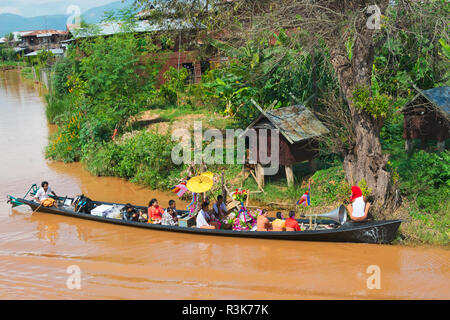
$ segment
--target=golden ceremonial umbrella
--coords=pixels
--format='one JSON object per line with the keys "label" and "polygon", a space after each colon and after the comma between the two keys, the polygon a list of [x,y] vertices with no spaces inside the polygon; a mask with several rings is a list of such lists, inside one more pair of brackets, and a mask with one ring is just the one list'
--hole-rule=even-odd
{"label": "golden ceremonial umbrella", "polygon": [[202,173],[201,176],[206,176],[212,179],[213,180],[214,175],[215,174],[209,171]]}
{"label": "golden ceremonial umbrella", "polygon": [[199,175],[201,176],[196,176],[192,178],[187,182],[186,187],[192,192],[198,193],[202,193],[207,191],[211,189],[213,185],[213,182],[212,177],[210,177],[206,175]]}

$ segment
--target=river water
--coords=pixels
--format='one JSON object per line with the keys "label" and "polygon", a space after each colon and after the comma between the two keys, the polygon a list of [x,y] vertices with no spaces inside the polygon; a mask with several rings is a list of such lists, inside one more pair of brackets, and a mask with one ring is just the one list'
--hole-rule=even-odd
{"label": "river water", "polygon": [[[22,79],[17,71],[0,72],[0,200],[0,243],[0,299],[450,299],[450,251],[444,248],[410,247],[395,245],[379,245],[336,243],[321,243],[211,237],[144,230],[40,213],[33,214],[29,207],[21,206],[11,209],[6,202],[6,194],[23,196],[31,184],[47,180],[58,195],[76,195],[81,193],[99,200],[146,204],[152,196],[158,198],[163,205],[174,195],[150,190],[116,178],[94,177],[84,170],[80,164],[65,164],[46,161],[43,154],[51,128],[47,125],[44,104],[38,85]],[[79,290],[67,285],[69,266],[79,266],[81,280]],[[368,278],[376,274],[367,273],[367,268],[374,265],[379,267],[379,289],[368,289]],[[177,200],[179,209],[187,204]]]}

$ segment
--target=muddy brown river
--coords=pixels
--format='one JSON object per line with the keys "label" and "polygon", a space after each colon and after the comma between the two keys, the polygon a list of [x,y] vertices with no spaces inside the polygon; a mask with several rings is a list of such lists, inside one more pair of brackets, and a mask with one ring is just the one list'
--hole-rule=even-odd
{"label": "muddy brown river", "polygon": [[[32,214],[30,207],[22,206],[12,209],[6,202],[6,194],[23,196],[31,184],[47,180],[58,195],[76,195],[81,193],[99,200],[146,204],[152,196],[158,198],[164,206],[175,194],[153,191],[116,178],[95,177],[84,170],[81,164],[65,164],[46,161],[43,153],[50,130],[45,117],[45,107],[38,85],[22,79],[17,71],[0,72],[0,299],[450,299],[450,251],[445,248],[339,243],[322,243],[212,237],[138,229],[40,213]],[[78,266],[80,271],[80,289],[67,285],[69,266]],[[366,273],[370,265],[380,272]],[[187,204],[177,200],[178,207],[184,209]]]}

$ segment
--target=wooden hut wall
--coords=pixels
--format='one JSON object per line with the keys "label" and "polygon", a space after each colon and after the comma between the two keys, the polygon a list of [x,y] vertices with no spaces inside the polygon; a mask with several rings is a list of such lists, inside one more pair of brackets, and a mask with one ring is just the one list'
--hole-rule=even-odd
{"label": "wooden hut wall", "polygon": [[[279,136],[279,165],[291,165],[308,160],[315,158],[318,154],[319,146],[318,142],[310,139],[298,142],[299,143],[291,144],[281,133]],[[267,132],[267,154],[269,158],[271,155],[271,141],[270,131]],[[259,150],[259,136],[260,128],[256,128],[258,136],[258,150]],[[259,155],[259,151],[258,153],[258,162],[261,162]]]}
{"label": "wooden hut wall", "polygon": [[430,103],[426,103],[423,98],[421,99],[417,99],[414,104],[404,112],[404,123],[403,138],[408,140],[413,139],[427,139],[440,141],[444,141],[450,137],[449,129],[449,122],[432,107]]}

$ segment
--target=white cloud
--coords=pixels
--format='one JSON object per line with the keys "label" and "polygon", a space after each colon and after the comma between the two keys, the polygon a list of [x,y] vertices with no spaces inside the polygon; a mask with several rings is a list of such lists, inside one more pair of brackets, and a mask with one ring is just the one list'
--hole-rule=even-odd
{"label": "white cloud", "polygon": [[19,8],[15,7],[11,7],[7,6],[4,7],[0,6],[0,14],[3,13],[9,13],[16,14],[20,14],[20,12]]}

